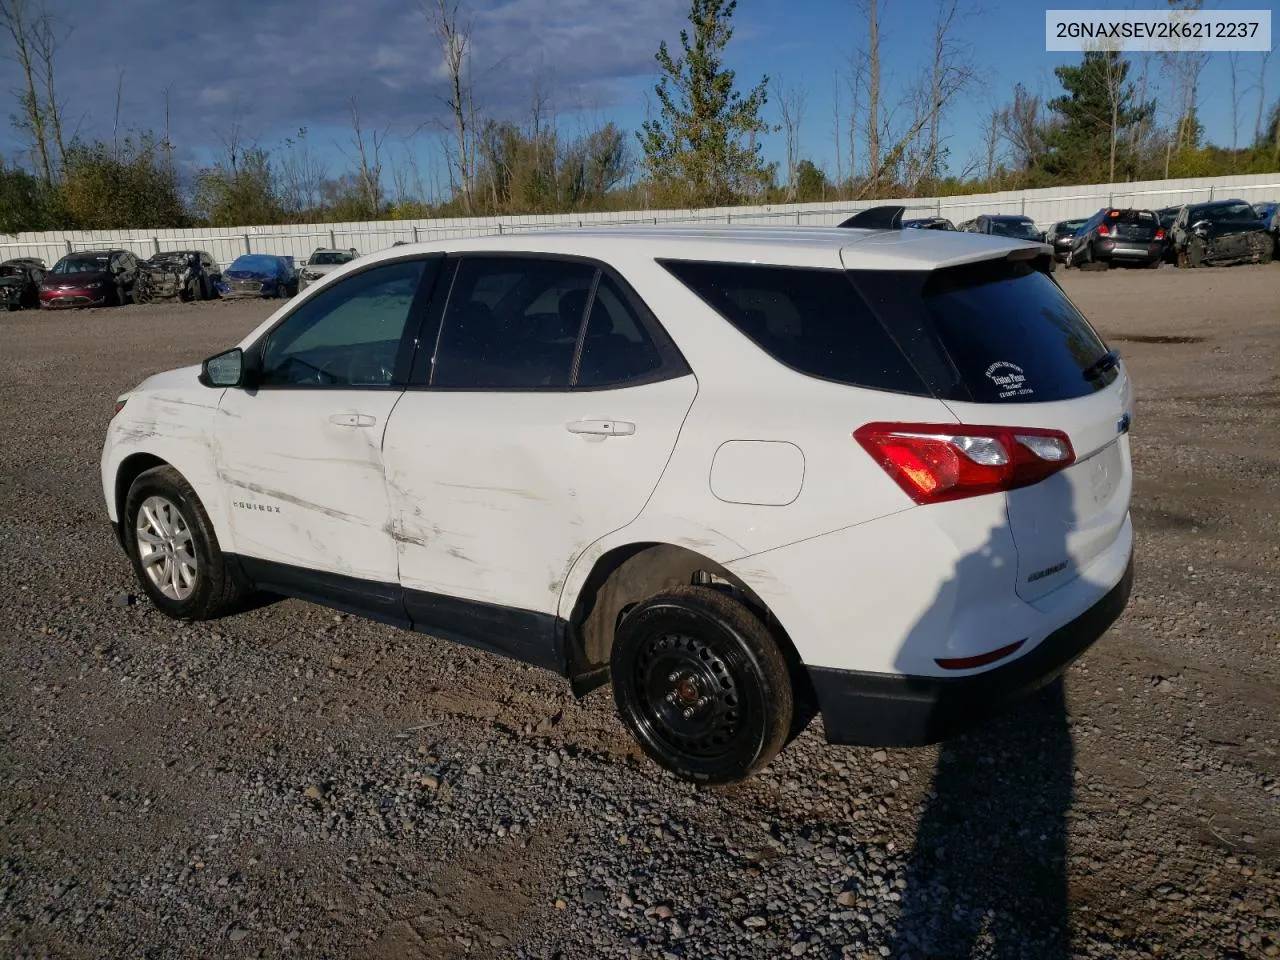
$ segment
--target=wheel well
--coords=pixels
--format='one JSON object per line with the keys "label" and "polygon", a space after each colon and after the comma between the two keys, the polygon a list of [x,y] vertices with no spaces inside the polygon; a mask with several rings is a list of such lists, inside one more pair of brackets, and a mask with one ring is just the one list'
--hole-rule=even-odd
{"label": "wheel well", "polygon": [[768,626],[787,663],[798,695],[808,690],[807,671],[790,637],[764,601],[747,584],[723,566],[693,550],[669,544],[643,543],[616,548],[598,558],[580,591],[571,614],[566,637],[570,679],[575,693],[580,696],[608,681],[608,669],[615,630],[627,612],[638,603],[673,586],[701,585],[733,594]]}
{"label": "wheel well", "polygon": [[158,466],[166,466],[167,462],[151,454],[140,453],[127,456],[118,467],[115,481],[114,500],[118,522],[123,524],[125,520],[124,513],[124,506],[129,490],[134,482],[141,473]]}

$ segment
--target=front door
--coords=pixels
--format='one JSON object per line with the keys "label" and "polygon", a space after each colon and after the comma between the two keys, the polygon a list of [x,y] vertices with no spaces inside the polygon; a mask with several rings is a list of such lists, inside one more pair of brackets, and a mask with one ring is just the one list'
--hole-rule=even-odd
{"label": "front door", "polygon": [[562,586],[575,559],[594,541],[628,524],[639,514],[662,474],[697,388],[696,381],[633,294],[617,278],[582,260],[503,256],[466,256],[458,260],[432,363],[395,408],[385,439],[385,461],[402,585],[410,618],[426,629],[551,667],[546,627],[558,611]]}
{"label": "front door", "polygon": [[[235,550],[261,584],[304,583],[310,579],[332,585],[355,577],[398,609],[396,553],[388,532],[389,508],[383,475],[382,440],[392,410],[402,394],[404,372],[407,372],[405,335],[421,286],[430,281],[436,260],[418,257],[372,266],[305,300],[252,349],[261,351],[259,380],[254,388],[226,390],[216,418],[214,437],[220,483],[224,484]],[[406,365],[397,378],[398,362]]]}

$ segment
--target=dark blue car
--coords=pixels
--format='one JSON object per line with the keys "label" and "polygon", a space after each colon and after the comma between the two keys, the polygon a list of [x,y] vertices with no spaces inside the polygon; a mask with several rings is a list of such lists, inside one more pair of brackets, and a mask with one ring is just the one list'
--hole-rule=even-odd
{"label": "dark blue car", "polygon": [[292,257],[264,254],[244,254],[237,258],[224,272],[217,286],[221,296],[230,298],[245,297],[282,298],[294,296],[298,291],[298,278]]}

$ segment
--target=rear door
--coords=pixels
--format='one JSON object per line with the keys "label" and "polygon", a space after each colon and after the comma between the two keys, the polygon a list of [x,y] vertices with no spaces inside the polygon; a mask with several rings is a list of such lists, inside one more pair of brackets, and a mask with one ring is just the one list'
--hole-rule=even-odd
{"label": "rear door", "polygon": [[538,624],[557,613],[562,585],[573,562],[592,542],[626,525],[639,514],[661,476],[696,392],[696,381],[643,304],[617,276],[587,260],[511,255],[463,255],[439,285],[449,300],[435,303],[421,343],[413,382],[391,417],[383,445],[400,579],[411,619],[439,634],[494,648],[533,662],[545,662],[550,638],[538,635]]}

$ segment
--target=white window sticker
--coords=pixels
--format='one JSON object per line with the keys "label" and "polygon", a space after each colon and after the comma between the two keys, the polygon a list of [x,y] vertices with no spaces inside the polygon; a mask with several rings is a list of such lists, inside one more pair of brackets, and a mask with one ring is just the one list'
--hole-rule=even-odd
{"label": "white window sticker", "polygon": [[1022,368],[1008,361],[997,361],[989,366],[985,372],[999,390],[998,399],[1033,395],[1034,391],[1027,383],[1027,378]]}

